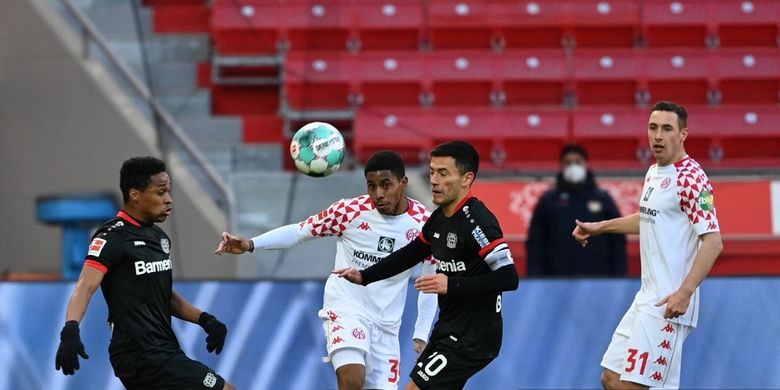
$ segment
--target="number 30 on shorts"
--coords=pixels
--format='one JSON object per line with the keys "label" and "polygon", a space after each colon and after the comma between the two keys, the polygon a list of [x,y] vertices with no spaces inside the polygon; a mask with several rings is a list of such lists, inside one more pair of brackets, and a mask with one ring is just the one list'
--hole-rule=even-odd
{"label": "number 30 on shorts", "polygon": [[424,373],[428,376],[432,377],[436,375],[444,369],[448,362],[447,358],[443,355],[438,352],[433,352],[429,357],[427,363],[423,366],[422,362],[418,363],[418,366],[423,368]]}

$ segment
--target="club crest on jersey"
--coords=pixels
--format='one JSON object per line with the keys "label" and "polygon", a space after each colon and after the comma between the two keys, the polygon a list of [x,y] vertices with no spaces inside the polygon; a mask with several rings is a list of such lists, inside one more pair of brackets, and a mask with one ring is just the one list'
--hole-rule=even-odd
{"label": "club crest on jersey", "polygon": [[160,242],[162,251],[167,254],[170,252],[170,244],[168,239],[166,238],[162,238]]}
{"label": "club crest on jersey", "polygon": [[203,381],[203,385],[207,387],[212,388],[216,385],[217,379],[216,377],[213,373],[209,372],[205,377]]}
{"label": "club crest on jersey", "polygon": [[395,239],[390,237],[381,236],[379,240],[377,250],[381,252],[389,253],[393,253]]}
{"label": "club crest on jersey", "polygon": [[420,233],[420,231],[416,228],[410,228],[406,233],[406,239],[409,241],[411,241],[415,239]]}
{"label": "club crest on jersey", "polygon": [[447,235],[447,240],[446,245],[447,247],[452,249],[456,248],[457,244],[457,236],[455,233],[449,232]]}

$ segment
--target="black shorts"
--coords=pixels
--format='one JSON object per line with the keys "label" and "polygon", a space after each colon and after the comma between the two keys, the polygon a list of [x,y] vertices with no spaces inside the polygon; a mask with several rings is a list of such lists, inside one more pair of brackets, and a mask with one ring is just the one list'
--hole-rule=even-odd
{"label": "black shorts", "polygon": [[147,359],[130,355],[111,356],[111,362],[116,375],[128,390],[179,390],[222,390],[226,381],[214,371],[204,364],[188,358],[182,351],[172,354],[170,358],[153,362]]}
{"label": "black shorts", "polygon": [[410,377],[421,390],[445,390],[462,389],[469,378],[487,366],[494,358],[473,358],[463,350],[454,348],[448,345],[439,343],[440,344],[429,344],[421,354],[412,370]]}

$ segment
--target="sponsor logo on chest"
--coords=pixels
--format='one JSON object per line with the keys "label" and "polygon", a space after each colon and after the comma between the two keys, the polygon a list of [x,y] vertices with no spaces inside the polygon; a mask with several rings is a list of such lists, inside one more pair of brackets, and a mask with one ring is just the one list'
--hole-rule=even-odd
{"label": "sponsor logo on chest", "polygon": [[381,252],[388,253],[392,253],[394,248],[395,239],[390,237],[382,236],[380,236],[378,243],[377,250]]}
{"label": "sponsor logo on chest", "polygon": [[140,275],[154,273],[163,271],[167,271],[172,269],[172,263],[171,259],[164,259],[166,260],[148,262],[142,261],[138,261],[134,262],[135,273],[138,277]]}
{"label": "sponsor logo on chest", "polygon": [[439,271],[444,272],[457,272],[466,271],[466,267],[465,262],[452,260],[447,261],[439,260],[437,263],[437,267]]}

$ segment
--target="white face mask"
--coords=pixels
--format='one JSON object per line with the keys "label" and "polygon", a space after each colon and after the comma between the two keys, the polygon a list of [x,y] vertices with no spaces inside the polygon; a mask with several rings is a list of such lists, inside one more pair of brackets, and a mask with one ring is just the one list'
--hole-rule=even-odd
{"label": "white face mask", "polygon": [[584,182],[586,178],[587,174],[587,170],[583,165],[575,164],[571,164],[564,168],[562,175],[564,179],[568,182],[576,184]]}

